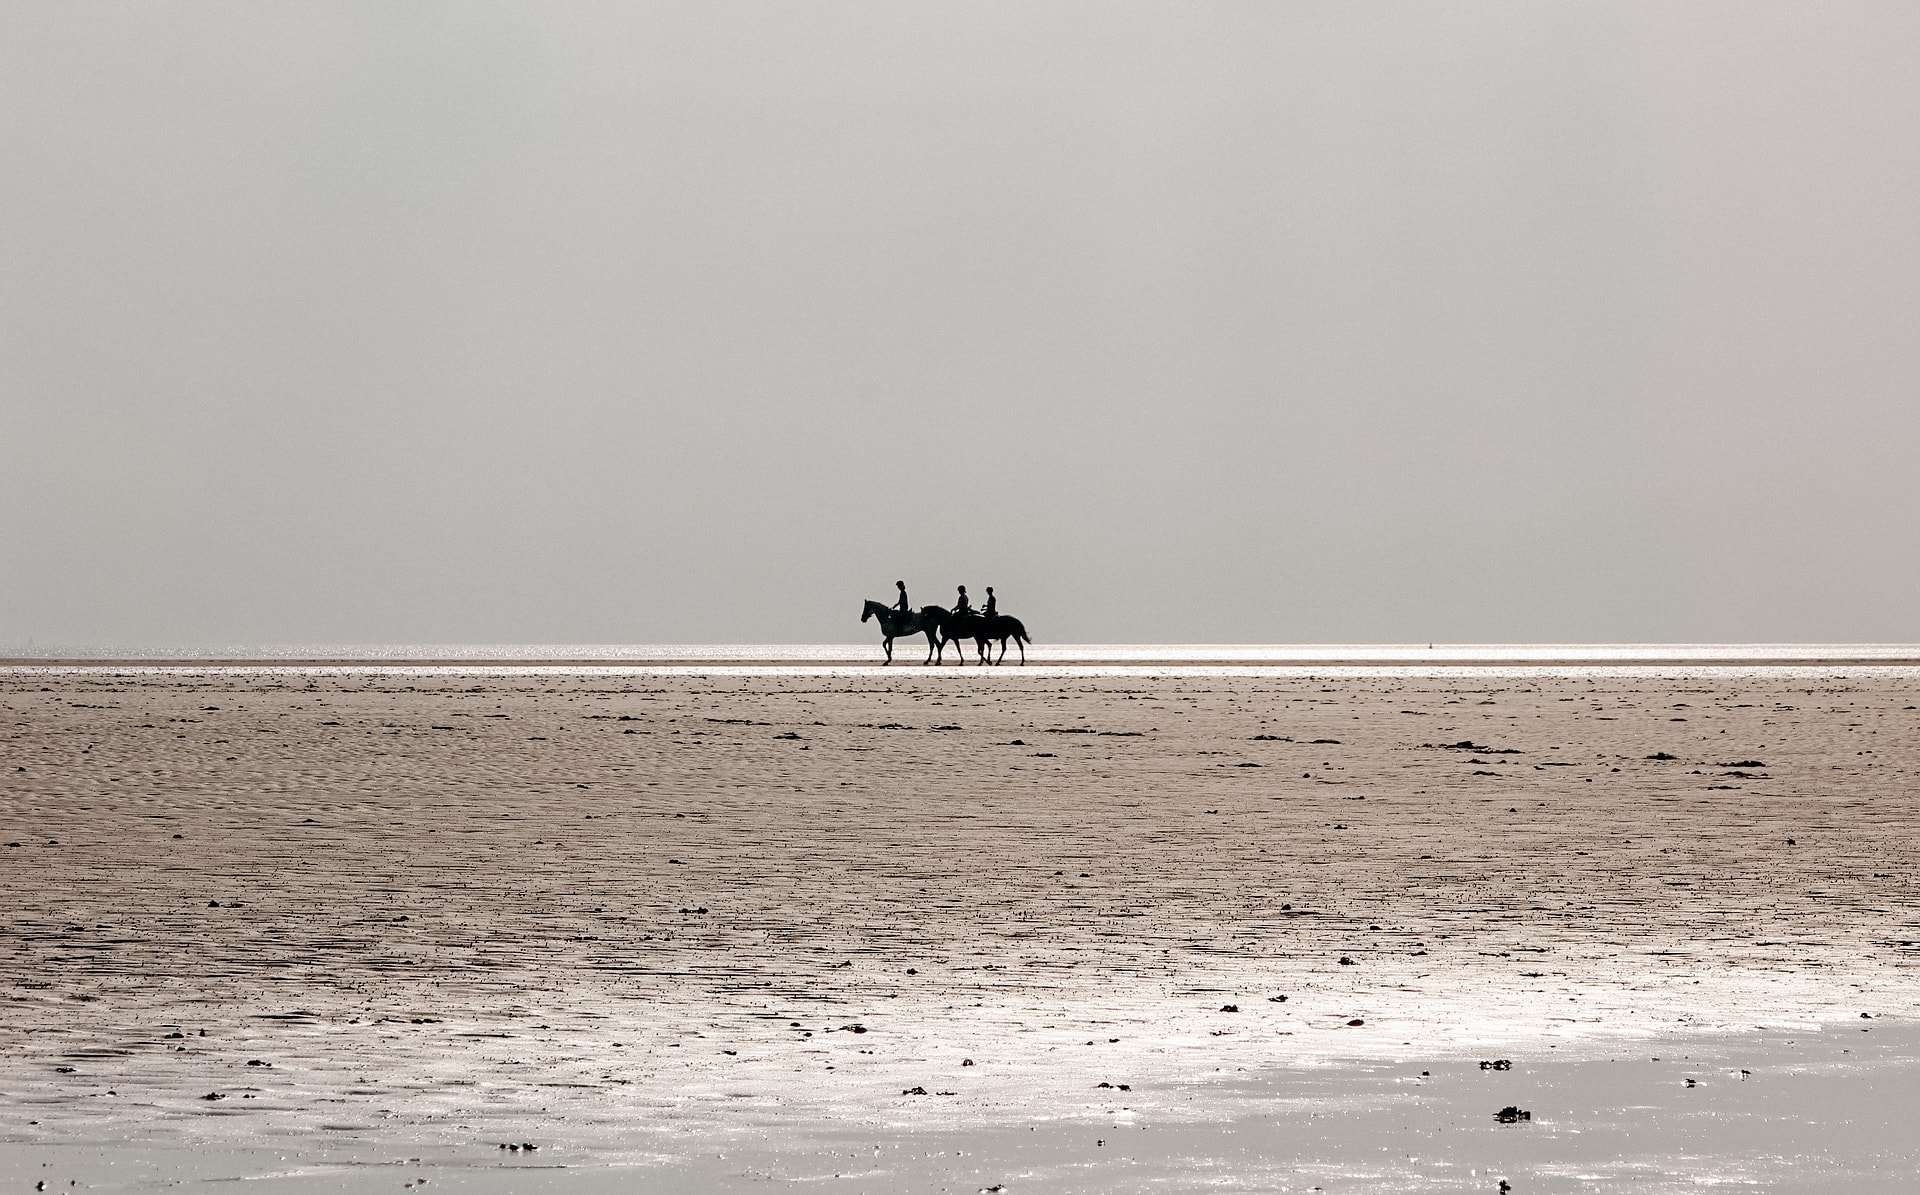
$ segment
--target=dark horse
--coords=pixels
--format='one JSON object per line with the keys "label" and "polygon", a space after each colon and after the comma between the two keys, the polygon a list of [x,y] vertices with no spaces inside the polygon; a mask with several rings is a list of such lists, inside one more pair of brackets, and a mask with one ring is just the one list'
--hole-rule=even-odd
{"label": "dark horse", "polygon": [[943,660],[944,648],[949,643],[962,643],[957,649],[964,664],[964,641],[971,640],[975,643],[978,660],[983,665],[989,662],[989,643],[997,639],[1000,644],[1000,658],[1004,658],[1007,642],[1010,638],[1020,645],[1021,661],[1024,665],[1024,647],[1030,640],[1020,620],[1008,615],[996,614],[989,616],[973,612],[950,614],[943,613],[939,624],[940,656]]}
{"label": "dark horse", "polygon": [[862,623],[877,617],[884,637],[883,642],[887,663],[891,663],[893,656],[893,640],[898,637],[926,634],[928,641],[927,663],[933,662],[937,645],[937,635],[948,614],[943,608],[930,606],[918,611],[904,612],[875,600],[866,600],[861,618]]}
{"label": "dark horse", "polygon": [[982,629],[984,621],[981,615],[973,611],[953,613],[939,607],[928,607],[923,613],[937,616],[938,650],[935,664],[944,663],[944,648],[950,644],[955,644],[960,663],[965,664],[964,641],[971,639],[975,641],[977,652],[981,654],[980,662],[985,663],[985,638],[976,633]]}
{"label": "dark horse", "polygon": [[1019,648],[1020,662],[1025,663],[1024,647],[1031,642],[1021,621],[1016,616],[997,614],[989,616],[982,616],[982,627],[975,633],[976,644],[984,660],[987,644],[997,639],[999,643],[999,654],[993,661],[996,665],[1003,661],[1008,640],[1012,639]]}

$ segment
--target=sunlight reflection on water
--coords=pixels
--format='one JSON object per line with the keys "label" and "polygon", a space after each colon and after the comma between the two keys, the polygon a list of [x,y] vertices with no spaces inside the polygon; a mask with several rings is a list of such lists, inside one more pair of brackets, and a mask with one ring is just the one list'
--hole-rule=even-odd
{"label": "sunlight reflection on water", "polygon": [[[1920,664],[1919,644],[1186,644],[1030,644],[1027,657],[1035,663],[1269,665],[1299,664],[1603,664],[1656,661],[1665,664],[1816,664],[1824,662]],[[878,659],[878,641],[838,644],[302,644],[177,647],[14,647],[0,653],[18,660],[179,661],[346,661],[401,665],[409,662],[532,663],[559,661],[701,665],[758,663],[837,664]],[[896,647],[900,663],[911,663],[913,638]]]}

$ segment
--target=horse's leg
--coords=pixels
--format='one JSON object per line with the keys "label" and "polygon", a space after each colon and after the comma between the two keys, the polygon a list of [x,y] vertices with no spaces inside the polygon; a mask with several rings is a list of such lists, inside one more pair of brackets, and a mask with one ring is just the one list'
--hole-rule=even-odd
{"label": "horse's leg", "polygon": [[884,663],[891,664],[893,654],[892,649],[893,636],[886,636],[883,640],[883,647],[886,657]]}
{"label": "horse's leg", "polygon": [[1026,663],[1024,650],[1025,642],[1023,637],[1015,640],[1019,646],[1020,662],[1023,666]]}
{"label": "horse's leg", "polygon": [[931,664],[935,663],[935,654],[937,643],[936,632],[930,629],[925,632],[927,636],[929,645],[927,656],[922,664]]}

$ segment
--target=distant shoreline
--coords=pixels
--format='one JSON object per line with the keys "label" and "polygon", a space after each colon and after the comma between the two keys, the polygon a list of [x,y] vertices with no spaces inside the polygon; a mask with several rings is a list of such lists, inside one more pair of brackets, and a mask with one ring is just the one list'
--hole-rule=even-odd
{"label": "distant shoreline", "polygon": [[[1153,668],[1379,668],[1780,667],[1920,667],[1920,644],[1742,645],[1323,645],[1180,645],[1063,645],[1030,649],[1026,667]],[[510,670],[525,668],[771,668],[800,671],[853,668],[899,671],[927,668],[913,651],[897,648],[894,664],[883,665],[878,645],[644,645],[543,650],[538,646],[450,646],[446,651],[404,647],[301,651],[275,648],[109,654],[70,650],[0,654],[2,668],[201,668],[270,670],[308,668],[476,668]],[[1021,667],[1010,657],[1000,667]],[[950,657],[943,667],[960,668]]]}

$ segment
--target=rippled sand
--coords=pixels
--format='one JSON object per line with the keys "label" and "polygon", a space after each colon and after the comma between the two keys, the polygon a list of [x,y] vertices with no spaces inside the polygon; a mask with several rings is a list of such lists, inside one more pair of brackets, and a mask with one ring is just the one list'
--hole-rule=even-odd
{"label": "rippled sand", "polygon": [[1916,854],[1920,682],[1909,669],[1318,676],[1278,669],[1156,675],[1031,670],[759,671],[85,670],[1,671],[0,854],[0,1101],[16,1145],[120,1138],[422,1141],[592,1140],[634,1162],[700,1154],[703,1142],[826,1118],[903,1129],[1069,1117],[1205,1118],[1194,1082],[1325,1060],[1438,1055],[1506,1044],[1605,1050],[1629,1034],[1913,1015],[1920,1006]]}

